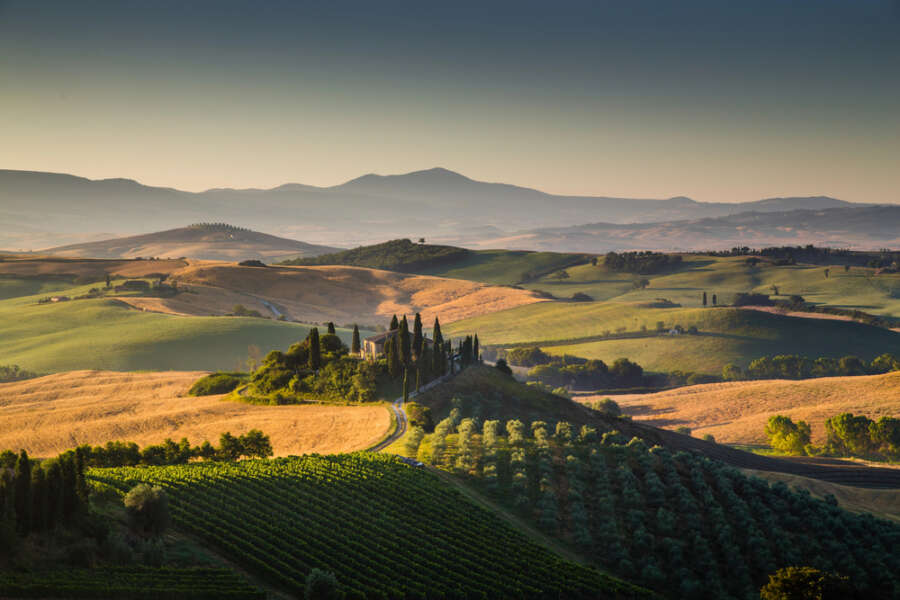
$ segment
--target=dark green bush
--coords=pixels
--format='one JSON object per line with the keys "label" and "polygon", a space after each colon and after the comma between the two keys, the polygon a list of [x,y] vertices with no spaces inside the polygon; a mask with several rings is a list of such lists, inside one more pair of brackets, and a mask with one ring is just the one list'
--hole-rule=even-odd
{"label": "dark green bush", "polygon": [[244,382],[245,378],[244,374],[238,373],[224,373],[221,372],[208,375],[200,379],[194,383],[188,392],[189,395],[196,396],[204,396],[229,393],[235,389]]}

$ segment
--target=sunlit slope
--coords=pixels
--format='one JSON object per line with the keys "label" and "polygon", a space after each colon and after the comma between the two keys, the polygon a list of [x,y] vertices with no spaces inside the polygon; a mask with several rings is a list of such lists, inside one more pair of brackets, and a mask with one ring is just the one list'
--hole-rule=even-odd
{"label": "sunlit slope", "polygon": [[[711,433],[719,443],[766,444],[765,425],[770,416],[780,414],[807,421],[811,425],[813,442],[820,445],[825,439],[824,420],[842,412],[866,415],[872,419],[900,414],[900,371],[881,375],[819,378],[799,381],[783,380],[770,380],[718,383],[684,387],[657,393],[615,396],[625,413],[654,426],[669,428],[685,426],[691,428],[695,437]],[[581,396],[577,400],[590,403],[600,397]]]}
{"label": "sunlit slope", "polygon": [[256,427],[269,435],[276,456],[309,453],[330,453],[364,449],[378,442],[391,426],[390,414],[382,405],[354,406],[297,405],[291,406],[263,406],[223,401],[221,396],[186,397],[187,390],[204,372],[153,372],[131,373],[96,371],[76,371],[51,375],[31,380],[0,384],[0,448],[26,449],[31,456],[51,456],[80,444],[102,445],[111,440],[132,441],[140,445],[157,444],[166,438],[178,440],[185,436],[194,446],[208,440],[215,444],[222,432],[229,431],[236,436]]}
{"label": "sunlit slope", "polygon": [[[258,318],[234,317],[184,317],[138,311],[117,300],[101,299],[76,300],[54,304],[36,305],[38,297],[32,296],[0,301],[0,336],[2,347],[0,362],[18,364],[33,371],[52,372],[83,369],[134,370],[200,370],[233,369],[248,358],[248,346],[255,345],[264,352],[274,348],[283,349],[306,336],[309,326]],[[350,331],[343,329],[338,332],[346,341],[350,341]],[[66,293],[84,292],[88,290],[77,288]]]}
{"label": "sunlit slope", "polygon": [[[680,370],[719,374],[725,364],[732,362],[742,366],[763,355],[798,354],[813,357],[855,355],[868,360],[884,352],[896,352],[900,346],[900,333],[848,321],[798,318],[731,308],[651,308],[646,305],[606,303],[543,303],[500,312],[451,324],[444,331],[448,336],[477,331],[482,343],[499,345],[533,343],[554,354],[568,354],[611,361],[619,357],[627,357],[638,362],[646,369],[664,371]],[[679,324],[685,329],[696,326],[698,335],[659,335],[653,333],[660,321],[666,331]],[[623,339],[615,337],[617,330],[632,337]],[[640,332],[644,325],[648,333]]]}
{"label": "sunlit slope", "polygon": [[[860,309],[870,313],[900,317],[900,274],[876,274],[874,269],[853,266],[847,272],[842,265],[802,265],[776,266],[764,262],[754,267],[747,264],[745,257],[718,257],[685,255],[681,266],[676,269],[658,274],[640,275],[610,272],[603,267],[588,264],[567,268],[568,278],[560,279],[557,273],[552,273],[536,281],[528,282],[525,287],[548,291],[559,297],[569,297],[576,292],[586,293],[597,301],[613,299],[624,302],[645,302],[662,297],[686,307],[701,307],[702,293],[707,291],[709,303],[715,293],[720,304],[729,304],[736,293],[753,291],[772,295],[777,299],[801,294],[808,302]],[[649,279],[649,287],[639,290],[634,289],[632,281],[643,278]],[[773,286],[777,287],[778,295],[774,295]]]}

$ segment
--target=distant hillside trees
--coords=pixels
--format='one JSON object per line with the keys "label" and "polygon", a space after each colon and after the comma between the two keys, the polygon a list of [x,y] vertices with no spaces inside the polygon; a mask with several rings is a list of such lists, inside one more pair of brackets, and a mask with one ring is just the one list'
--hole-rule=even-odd
{"label": "distant hillside trees", "polygon": [[360,247],[350,250],[313,257],[301,258],[286,261],[281,264],[294,265],[348,265],[405,272],[411,272],[452,263],[468,258],[471,253],[468,249],[449,246],[417,244],[408,239],[397,239],[380,244]]}
{"label": "distant hillside trees", "polygon": [[841,358],[823,357],[812,359],[796,355],[786,355],[766,356],[753,360],[745,371],[735,364],[727,364],[723,369],[722,378],[727,381],[754,379],[774,379],[778,378],[795,379],[803,379],[820,377],[849,376],[872,374],[881,374],[900,369],[900,357],[886,353],[875,358],[868,364],[856,356],[845,356]]}
{"label": "distant hillside trees", "polygon": [[900,460],[900,419],[885,416],[875,421],[863,415],[855,415],[851,413],[842,413],[825,420],[825,426],[827,438],[824,446],[820,448],[814,447],[810,444],[810,426],[803,421],[793,422],[788,416],[778,415],[771,416],[766,427],[766,434],[773,449],[787,454],[800,455],[817,455],[822,454],[839,457],[850,457],[879,460]]}
{"label": "distant hillside trees", "polygon": [[17,365],[0,365],[0,383],[17,381],[34,378],[39,376],[40,374],[23,369]]}
{"label": "distant hillside trees", "polygon": [[609,271],[639,274],[653,274],[682,264],[682,256],[646,251],[642,252],[626,252],[620,253],[610,252],[605,255],[604,265]]}

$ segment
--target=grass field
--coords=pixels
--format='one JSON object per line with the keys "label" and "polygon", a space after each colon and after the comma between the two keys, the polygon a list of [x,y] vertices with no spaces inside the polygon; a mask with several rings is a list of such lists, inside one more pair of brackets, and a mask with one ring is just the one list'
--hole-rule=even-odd
{"label": "grass field", "polygon": [[[772,285],[777,286],[779,294],[775,298],[787,298],[791,295],[800,295],[810,302],[857,309],[876,314],[900,318],[900,274],[874,274],[874,269],[858,267],[845,271],[842,265],[829,266],[829,277],[825,277],[826,266],[808,265],[774,266],[765,262],[756,267],[749,267],[743,257],[714,257],[698,255],[686,255],[681,266],[672,271],[656,275],[636,275],[609,272],[602,266],[582,265],[566,269],[570,278],[559,280],[553,274],[528,283],[525,287],[548,291],[559,297],[569,297],[576,292],[586,293],[597,301],[614,300],[618,302],[648,302],[661,296],[686,307],[701,307],[702,292],[707,291],[710,302],[712,294],[716,294],[720,304],[730,303],[736,293],[753,291],[773,295]],[[632,280],[646,277],[651,284],[643,290],[633,290]]]}
{"label": "grass field", "polygon": [[[454,323],[444,328],[445,335],[456,336],[475,331],[483,343],[497,345],[535,342],[551,354],[568,354],[611,361],[626,356],[652,371],[680,370],[719,374],[724,365],[731,362],[744,366],[762,355],[799,354],[813,357],[855,355],[868,360],[884,352],[896,352],[900,346],[900,333],[848,321],[797,318],[768,313],[727,308],[652,308],[647,305],[616,303],[569,303],[549,302],[520,307]],[[642,326],[652,332],[660,320],[667,330],[677,324],[686,329],[691,326],[699,327],[699,335],[636,337],[632,339],[605,338],[605,332],[639,332]]]}
{"label": "grass field", "polygon": [[471,252],[466,259],[451,264],[417,271],[422,274],[469,280],[495,284],[511,285],[535,279],[534,275],[552,272],[577,262],[584,262],[587,258],[583,255],[548,252],[533,252],[506,250],[483,250]]}
{"label": "grass field", "polygon": [[[307,335],[310,326],[258,318],[234,317],[182,317],[138,311],[117,300],[105,299],[76,300],[54,304],[36,305],[39,296],[24,296],[0,301],[0,338],[3,342],[0,364],[17,364],[30,370],[47,373],[83,369],[132,370],[231,370],[248,359],[248,346],[255,345],[264,353],[272,349],[284,349]],[[91,284],[60,291],[71,296],[86,293]],[[352,331],[341,328],[337,333],[349,344]]]}
{"label": "grass field", "polygon": [[[900,371],[882,375],[820,378],[799,381],[783,380],[770,380],[718,383],[685,387],[652,394],[623,395],[614,397],[626,414],[651,425],[672,429],[682,426],[690,427],[696,437],[711,433],[719,443],[755,445],[767,443],[764,428],[769,416],[783,414],[795,420],[802,419],[810,423],[813,443],[820,444],[825,440],[824,420],[845,411],[874,418],[900,415]],[[600,396],[576,396],[577,400],[589,403],[599,400]]]}
{"label": "grass field", "polygon": [[900,490],[885,490],[860,488],[836,484],[816,479],[783,473],[745,469],[744,473],[764,479],[772,483],[783,482],[793,489],[798,490],[806,490],[814,497],[822,499],[830,494],[836,499],[840,507],[846,510],[859,513],[867,513],[896,522],[900,522]]}
{"label": "grass field", "polygon": [[131,373],[78,371],[0,385],[0,449],[26,449],[32,456],[47,457],[84,443],[95,445],[113,440],[132,441],[140,445],[157,444],[168,437],[178,440],[186,436],[194,446],[208,440],[215,445],[220,434],[226,431],[238,435],[256,427],[269,435],[276,456],[310,453],[334,453],[364,449],[382,439],[391,425],[390,413],[383,405],[349,406],[303,405],[289,406],[256,406],[243,403],[222,401],[222,396],[187,397],[186,390],[204,373],[198,372]]}

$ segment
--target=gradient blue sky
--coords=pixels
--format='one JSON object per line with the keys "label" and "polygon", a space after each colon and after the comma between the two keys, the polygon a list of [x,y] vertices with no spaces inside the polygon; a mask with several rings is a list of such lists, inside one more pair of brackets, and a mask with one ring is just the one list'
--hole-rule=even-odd
{"label": "gradient blue sky", "polygon": [[849,1],[810,0],[558,2],[281,2],[179,1],[54,2],[0,0],[0,168],[60,171],[91,177],[131,177],[148,184],[198,190],[213,187],[271,187],[289,181],[329,186],[367,172],[398,173],[442,165],[477,179],[515,183],[558,193],[648,197],[687,195],[703,201],[740,201],[772,196],[826,194],[854,201],[900,202],[900,3],[896,0]]}

